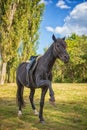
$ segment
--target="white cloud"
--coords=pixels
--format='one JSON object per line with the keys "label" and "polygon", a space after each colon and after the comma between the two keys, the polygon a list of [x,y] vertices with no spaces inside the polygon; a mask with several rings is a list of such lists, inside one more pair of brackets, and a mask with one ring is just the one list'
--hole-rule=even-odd
{"label": "white cloud", "polygon": [[47,4],[47,1],[43,0],[42,0],[38,3],[40,4],[45,3],[43,4]]}
{"label": "white cloud", "polygon": [[58,7],[62,9],[66,9],[71,8],[67,5],[66,4],[64,0],[58,0],[57,4],[55,5]]}
{"label": "white cloud", "polygon": [[54,29],[52,27],[48,26],[47,28],[46,26],[46,30],[50,32],[54,32]]}
{"label": "white cloud", "polygon": [[58,26],[55,28],[49,27],[50,29],[47,30],[50,31],[51,28],[51,31],[52,32],[57,33],[61,35],[62,36],[66,35],[66,36],[71,34],[74,33],[79,34],[77,35],[87,34],[87,2],[84,2],[78,5],[70,12],[69,16],[67,16],[64,20],[64,25],[62,26]]}
{"label": "white cloud", "polygon": [[46,5],[53,2],[51,1],[53,0],[47,0],[49,1],[44,0],[40,0],[39,4],[40,4],[44,3]]}

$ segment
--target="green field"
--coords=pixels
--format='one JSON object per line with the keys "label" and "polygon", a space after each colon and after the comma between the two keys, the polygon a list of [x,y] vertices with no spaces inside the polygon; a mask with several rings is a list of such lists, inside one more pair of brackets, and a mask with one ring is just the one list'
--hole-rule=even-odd
{"label": "green field", "polygon": [[[25,88],[24,93],[24,97],[26,104],[25,108],[23,110],[23,114],[21,118],[18,118],[17,115],[18,108],[16,104],[16,89],[17,89],[15,84],[6,84],[2,86],[0,86],[0,130],[87,130],[87,84],[53,84],[53,88],[55,93],[55,100],[56,98],[55,106],[52,106],[49,102],[49,94],[47,93],[45,100],[44,112],[45,124],[43,125],[40,123],[38,117],[34,115],[32,110],[28,99],[29,93],[29,89]],[[35,103],[38,111],[39,109],[40,90],[41,89],[37,89],[35,95]]]}

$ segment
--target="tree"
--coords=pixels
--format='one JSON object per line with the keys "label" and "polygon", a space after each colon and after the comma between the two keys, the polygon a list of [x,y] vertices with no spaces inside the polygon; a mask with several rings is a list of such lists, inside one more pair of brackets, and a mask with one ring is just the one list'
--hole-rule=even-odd
{"label": "tree", "polygon": [[7,0],[0,0],[0,53],[2,62],[1,75],[1,84],[3,84],[5,79],[6,69],[7,63],[10,63],[8,62],[16,57],[17,57],[18,53],[18,49],[20,46],[21,40],[23,43],[23,49],[22,56],[22,60],[26,60],[28,57],[30,53],[30,55],[34,53],[35,53],[35,49],[37,45],[36,42],[38,38],[38,30],[41,19],[42,13],[43,13],[44,5],[39,3],[40,0],[34,0],[36,1],[30,0],[32,1],[28,0],[24,1],[25,0],[13,0],[15,1]]}
{"label": "tree", "polygon": [[12,28],[12,24],[15,12],[16,12],[17,6],[18,3],[14,2],[14,3],[9,0],[5,1],[7,0],[0,0],[0,50],[2,62],[1,77],[1,84],[3,84],[5,79],[6,69],[7,61],[12,57],[12,53],[13,53],[11,50],[13,46],[11,43],[12,43],[11,36],[12,38],[12,34],[11,32]]}
{"label": "tree", "polygon": [[69,72],[71,79],[71,81],[76,82],[83,82],[84,78],[83,73],[87,71],[85,69],[84,71],[84,66],[86,63],[86,59],[82,57],[85,57],[83,56],[87,54],[87,50],[84,48],[87,47],[87,38],[85,35],[86,38],[84,39],[83,40],[83,36],[79,36],[75,34],[71,34],[73,35],[67,39],[68,46],[68,50],[70,55],[70,62],[68,68],[67,68]]}

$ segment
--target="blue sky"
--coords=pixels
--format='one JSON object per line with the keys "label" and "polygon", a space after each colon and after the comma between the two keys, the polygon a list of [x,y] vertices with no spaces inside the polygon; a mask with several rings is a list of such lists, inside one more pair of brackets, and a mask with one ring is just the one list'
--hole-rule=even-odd
{"label": "blue sky", "polygon": [[60,37],[67,36],[73,33],[74,32],[79,35],[86,34],[87,34],[87,0],[41,0],[40,3],[40,4],[43,3],[45,4],[45,9],[44,13],[40,27],[39,33],[40,31],[39,46],[37,52],[39,54],[43,54],[43,49],[49,46],[52,42],[52,34],[55,34],[56,37]]}

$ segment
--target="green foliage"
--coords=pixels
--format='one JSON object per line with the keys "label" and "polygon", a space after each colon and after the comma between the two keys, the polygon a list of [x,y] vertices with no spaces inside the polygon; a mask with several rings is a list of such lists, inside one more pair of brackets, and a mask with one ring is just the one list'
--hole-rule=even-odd
{"label": "green foliage", "polygon": [[15,1],[7,0],[1,0],[0,9],[0,17],[1,15],[0,24],[0,36],[1,34],[0,41],[0,50],[2,58],[2,60],[6,62],[10,60],[12,58],[16,56],[18,47],[20,46],[20,41],[23,40],[23,44],[24,44],[22,59],[25,60],[32,54],[35,54],[37,45],[38,35],[39,37],[38,31],[41,19],[42,13],[43,13],[44,5],[42,4],[38,4],[40,0],[31,1],[27,0],[26,1],[22,0],[13,0]]}
{"label": "green foliage", "polygon": [[68,64],[64,64],[59,61],[56,62],[53,70],[53,73],[54,77],[53,75],[54,79],[53,77],[54,82],[87,82],[87,48],[86,50],[87,46],[87,36],[79,36],[75,34],[71,34],[73,35],[71,36],[66,39],[67,45],[68,46],[67,49],[70,56],[70,60]]}

